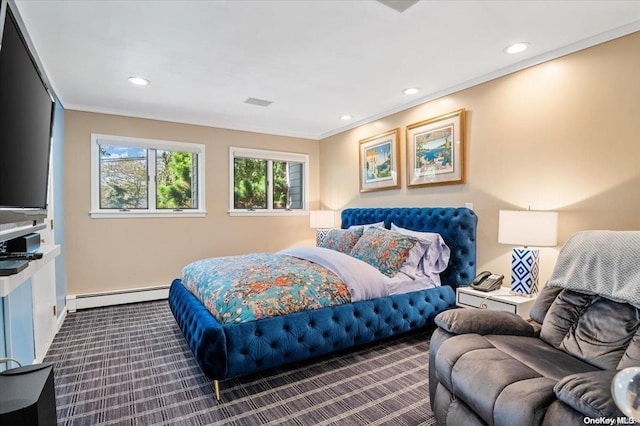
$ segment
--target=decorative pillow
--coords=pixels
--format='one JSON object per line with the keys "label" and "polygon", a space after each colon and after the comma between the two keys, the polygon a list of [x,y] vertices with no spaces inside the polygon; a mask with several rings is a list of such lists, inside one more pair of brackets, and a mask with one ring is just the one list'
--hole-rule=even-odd
{"label": "decorative pillow", "polygon": [[423,275],[435,277],[435,274],[439,274],[447,268],[450,257],[450,249],[443,240],[440,234],[431,232],[425,232],[415,231],[403,228],[391,223],[391,230],[406,235],[412,236],[426,243],[427,247],[422,258],[419,262],[414,275]]}
{"label": "decorative pillow", "polygon": [[363,234],[364,228],[360,226],[348,229],[334,229],[330,230],[318,246],[349,254],[352,249]]}
{"label": "decorative pillow", "polygon": [[533,326],[521,317],[511,312],[474,309],[450,309],[437,315],[434,320],[437,326],[446,331],[453,334],[505,335],[534,337],[535,333]]}
{"label": "decorative pillow", "polygon": [[405,235],[382,228],[370,227],[363,234],[351,251],[351,256],[361,260],[375,267],[382,273],[390,277],[394,276],[406,262],[410,251],[417,243],[418,239],[411,236]]}

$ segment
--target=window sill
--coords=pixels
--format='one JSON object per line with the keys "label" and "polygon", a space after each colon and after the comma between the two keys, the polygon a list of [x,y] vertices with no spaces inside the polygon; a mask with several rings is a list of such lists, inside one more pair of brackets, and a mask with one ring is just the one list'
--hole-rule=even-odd
{"label": "window sill", "polygon": [[207,212],[202,210],[165,211],[136,211],[132,210],[130,211],[90,211],[90,217],[94,219],[134,218],[184,218],[205,217]]}
{"label": "window sill", "polygon": [[304,216],[310,213],[306,210],[301,210],[298,209],[294,210],[256,210],[252,211],[248,210],[232,210],[228,211],[230,217],[239,217],[246,216],[250,217],[269,216]]}

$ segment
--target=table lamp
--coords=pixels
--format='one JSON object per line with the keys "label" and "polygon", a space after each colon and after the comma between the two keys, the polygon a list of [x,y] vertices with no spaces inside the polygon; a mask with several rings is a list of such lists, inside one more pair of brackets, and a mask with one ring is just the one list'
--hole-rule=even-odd
{"label": "table lamp", "polygon": [[532,296],[538,292],[539,261],[539,250],[528,246],[540,247],[557,245],[557,236],[558,212],[525,210],[525,211],[499,210],[499,232],[498,239],[500,244],[519,245],[524,247],[513,248],[512,253],[511,286],[511,292],[525,296]]}
{"label": "table lamp", "polygon": [[334,227],[335,223],[335,218],[334,211],[330,210],[316,210],[314,211],[310,211],[310,227],[316,229],[316,246],[319,246],[322,241],[328,232]]}

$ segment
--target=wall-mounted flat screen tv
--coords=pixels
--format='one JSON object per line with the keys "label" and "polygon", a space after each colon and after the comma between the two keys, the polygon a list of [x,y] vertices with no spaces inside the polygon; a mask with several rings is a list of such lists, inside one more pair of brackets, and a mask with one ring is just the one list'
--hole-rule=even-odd
{"label": "wall-mounted flat screen tv", "polygon": [[0,242],[10,228],[34,225],[46,217],[51,134],[54,105],[54,101],[26,40],[16,15],[12,9],[13,4],[3,0],[0,21],[2,32],[0,42]]}

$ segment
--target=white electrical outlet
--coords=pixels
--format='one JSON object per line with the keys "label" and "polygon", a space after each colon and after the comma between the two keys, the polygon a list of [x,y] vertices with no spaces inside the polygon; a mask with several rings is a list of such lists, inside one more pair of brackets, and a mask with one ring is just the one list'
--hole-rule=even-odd
{"label": "white electrical outlet", "polygon": [[467,202],[466,204],[465,202],[465,207],[468,209],[473,210],[473,203],[469,202]]}

